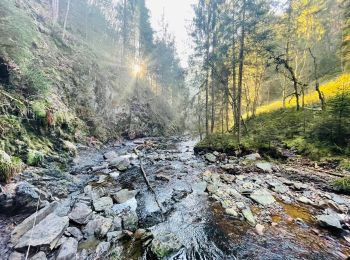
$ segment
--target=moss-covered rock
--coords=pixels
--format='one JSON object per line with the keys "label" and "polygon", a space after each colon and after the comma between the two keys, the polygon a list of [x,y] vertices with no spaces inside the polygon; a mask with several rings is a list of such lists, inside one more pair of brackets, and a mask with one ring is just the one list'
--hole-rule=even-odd
{"label": "moss-covered rock", "polygon": [[163,234],[158,234],[152,241],[151,248],[152,252],[160,259],[162,259],[166,257],[171,255],[173,253],[177,252],[182,246],[178,239],[174,234],[170,233],[161,233]]}

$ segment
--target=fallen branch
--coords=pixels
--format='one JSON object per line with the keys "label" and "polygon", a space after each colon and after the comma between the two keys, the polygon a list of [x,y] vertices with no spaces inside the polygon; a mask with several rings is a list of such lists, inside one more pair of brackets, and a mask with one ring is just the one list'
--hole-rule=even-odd
{"label": "fallen branch", "polygon": [[164,219],[163,210],[160,203],[159,202],[157,198],[157,196],[153,188],[152,188],[148,179],[145,171],[143,165],[141,157],[140,157],[136,146],[134,149],[135,154],[139,157],[141,171],[144,179],[148,188],[154,196],[155,198],[155,200],[161,212],[161,216],[163,220]]}

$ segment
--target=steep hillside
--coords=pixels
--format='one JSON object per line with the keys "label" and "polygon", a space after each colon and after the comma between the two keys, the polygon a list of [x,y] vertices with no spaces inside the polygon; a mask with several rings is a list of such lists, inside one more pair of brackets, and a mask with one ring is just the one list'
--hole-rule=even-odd
{"label": "steep hillside", "polygon": [[[96,138],[103,141],[125,135],[129,137],[162,135],[181,130],[174,120],[181,119],[181,115],[177,117],[172,110],[182,101],[175,100],[167,101],[166,94],[160,96],[153,88],[151,76],[160,78],[160,74],[153,74],[148,70],[135,74],[135,61],[142,60],[142,56],[128,60],[123,64],[120,58],[120,33],[110,19],[111,15],[101,3],[94,4],[89,1],[59,1],[59,10],[54,10],[53,1],[45,0],[15,0],[5,0],[0,2],[0,96],[1,103],[0,114],[0,127],[1,145],[0,149],[10,154],[18,156],[29,164],[35,164],[47,155],[53,155],[62,148],[69,146],[66,141],[93,142]],[[119,7],[114,7],[116,14]],[[33,155],[36,159],[31,162]]]}

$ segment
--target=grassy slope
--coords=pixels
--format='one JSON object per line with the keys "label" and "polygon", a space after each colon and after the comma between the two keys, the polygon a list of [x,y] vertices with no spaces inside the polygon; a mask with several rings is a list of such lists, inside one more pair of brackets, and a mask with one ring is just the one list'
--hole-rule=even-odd
{"label": "grassy slope", "polygon": [[[335,96],[342,91],[350,91],[350,73],[344,74],[335,79],[321,85],[320,89],[324,94],[327,99],[331,98]],[[269,104],[261,106],[257,109],[257,114],[269,112],[279,109],[283,107],[282,101],[275,101]],[[315,104],[319,103],[318,92],[314,91],[305,96],[305,104],[308,105]],[[293,98],[286,103],[286,108],[292,108],[296,106],[296,102],[295,98]]]}
{"label": "grassy slope", "polygon": [[[240,147],[242,150],[257,151],[262,151],[268,154],[275,155],[284,147],[295,148],[301,153],[315,160],[322,160],[330,157],[342,159],[345,166],[349,163],[346,157],[350,155],[349,143],[341,146],[330,140],[332,135],[337,129],[330,129],[329,124],[334,126],[335,116],[328,111],[322,111],[314,110],[309,108],[299,112],[295,111],[295,99],[288,104],[286,109],[282,109],[282,102],[278,101],[272,103],[258,108],[256,117],[246,120],[246,127],[249,131],[244,131],[242,141]],[[207,137],[197,144],[196,149],[201,150],[216,150],[228,152],[232,152],[238,149],[236,137],[231,134],[214,134]],[[321,89],[324,93],[328,102],[331,103],[338,94],[343,92],[347,93],[350,92],[350,74],[345,74],[322,85]],[[309,93],[305,98],[306,104],[310,106],[319,102],[317,92]],[[345,128],[343,131],[348,131],[348,121],[345,121]]]}

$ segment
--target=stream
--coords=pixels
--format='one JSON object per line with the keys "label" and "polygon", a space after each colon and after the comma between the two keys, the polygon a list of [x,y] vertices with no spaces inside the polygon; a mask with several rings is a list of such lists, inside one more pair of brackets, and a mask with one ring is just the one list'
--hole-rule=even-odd
{"label": "stream", "polygon": [[[241,165],[239,174],[229,174],[219,162],[210,163],[204,156],[195,155],[193,149],[196,142],[186,137],[174,137],[172,138],[148,138],[111,145],[102,149],[82,149],[72,163],[71,172],[86,189],[87,185],[100,192],[102,197],[124,189],[137,191],[136,199],[137,205],[136,211],[138,220],[137,229],[142,229],[153,237],[161,240],[170,235],[170,243],[179,244],[178,248],[167,255],[164,259],[282,259],[346,259],[350,254],[347,229],[342,231],[320,227],[316,221],[315,216],[321,214],[326,208],[317,205],[323,196],[331,201],[335,195],[341,210],[347,210],[350,204],[347,196],[334,194],[320,190],[313,184],[294,190],[295,182],[287,179],[281,165],[269,173],[259,172],[239,158],[231,158],[235,168]],[[133,237],[132,233],[117,242],[118,252],[108,256],[111,259],[157,259],[150,245],[150,241],[135,239],[137,230]],[[112,178],[111,171],[103,167],[92,172],[91,167],[104,165],[105,161],[104,155],[112,152],[131,160],[130,166]],[[269,189],[276,201],[266,206],[260,205],[249,198],[249,194],[261,188]],[[102,240],[84,240],[79,242],[79,251],[84,250],[84,258],[81,253],[77,259],[93,259],[91,254]],[[155,194],[148,188],[140,169],[140,158],[149,182]],[[253,226],[242,212],[244,208],[249,208],[255,222]],[[259,232],[254,225],[260,223],[264,230]],[[56,253],[48,253],[48,259],[55,259]],[[301,203],[300,194],[310,199]],[[283,186],[287,190],[281,191],[275,188]],[[135,154],[134,149],[139,150],[139,159]],[[113,210],[119,211],[120,207],[114,205]],[[274,187],[276,181],[282,184]],[[227,157],[221,160],[228,162]],[[104,216],[108,215],[106,210]]]}

